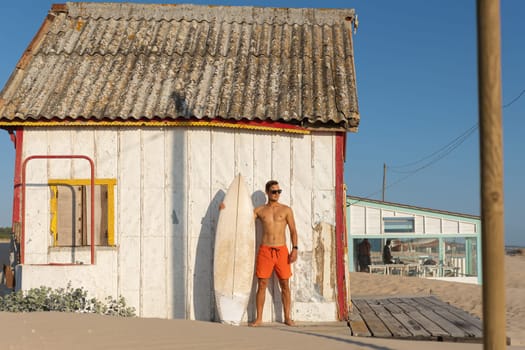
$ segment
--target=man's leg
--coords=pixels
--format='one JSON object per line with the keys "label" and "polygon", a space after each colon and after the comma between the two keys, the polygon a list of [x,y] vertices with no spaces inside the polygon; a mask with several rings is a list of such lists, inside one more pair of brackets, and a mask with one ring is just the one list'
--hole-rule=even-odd
{"label": "man's leg", "polygon": [[291,318],[291,294],[289,284],[289,280],[287,279],[281,279],[279,280],[281,291],[282,300],[284,315],[284,322],[286,325],[293,326],[295,325],[294,321]]}
{"label": "man's leg", "polygon": [[358,257],[359,272],[363,272],[364,268],[364,264],[363,260],[361,256]]}
{"label": "man's leg", "polygon": [[263,309],[265,301],[265,295],[268,282],[269,279],[259,278],[258,281],[258,289],[256,295],[256,320],[250,324],[248,325],[254,327],[255,327],[261,324],[262,322],[262,317]]}

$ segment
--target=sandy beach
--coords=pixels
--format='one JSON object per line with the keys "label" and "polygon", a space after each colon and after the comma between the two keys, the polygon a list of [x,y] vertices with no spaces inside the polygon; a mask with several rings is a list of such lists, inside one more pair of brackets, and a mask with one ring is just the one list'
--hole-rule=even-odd
{"label": "sandy beach", "polygon": [[[28,313],[22,314],[0,313],[0,326],[4,335],[2,342],[2,349],[50,349],[55,350],[70,349],[73,345],[76,350],[90,349],[207,349],[211,347],[217,349],[337,349],[427,349],[482,349],[482,344],[448,343],[429,341],[425,342],[415,341],[354,337],[347,334],[315,333],[306,331],[301,327],[288,327],[269,325],[254,329],[245,326],[235,327],[211,322],[130,318],[119,318],[87,314],[49,313]],[[352,296],[375,295],[379,296],[394,295],[436,295],[441,299],[480,317],[482,312],[481,297],[481,287],[476,285],[429,280],[409,277],[372,275],[365,273],[351,273]],[[525,256],[506,256],[507,335],[513,340],[509,349],[525,349]]]}

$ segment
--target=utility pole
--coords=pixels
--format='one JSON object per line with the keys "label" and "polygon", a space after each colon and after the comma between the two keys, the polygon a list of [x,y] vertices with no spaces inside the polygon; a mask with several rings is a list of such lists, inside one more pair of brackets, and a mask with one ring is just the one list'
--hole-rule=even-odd
{"label": "utility pole", "polygon": [[382,195],[382,200],[384,203],[385,199],[386,181],[386,163],[384,163],[383,170],[383,178]]}
{"label": "utility pole", "polygon": [[501,52],[500,5],[499,0],[477,0],[478,65],[478,78],[480,141],[481,198],[482,236],[482,256],[483,284],[482,288],[483,302],[483,310],[484,350],[506,349],[506,344],[504,250],[504,216],[502,126],[501,81]]}

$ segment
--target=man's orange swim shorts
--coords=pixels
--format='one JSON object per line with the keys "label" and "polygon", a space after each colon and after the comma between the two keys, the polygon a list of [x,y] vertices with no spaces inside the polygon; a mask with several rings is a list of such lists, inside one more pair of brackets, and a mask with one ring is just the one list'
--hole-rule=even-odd
{"label": "man's orange swim shorts", "polygon": [[273,271],[275,269],[276,274],[279,279],[288,279],[292,276],[291,267],[289,261],[289,252],[286,246],[271,246],[261,245],[258,252],[256,266],[256,273],[258,278],[270,278]]}

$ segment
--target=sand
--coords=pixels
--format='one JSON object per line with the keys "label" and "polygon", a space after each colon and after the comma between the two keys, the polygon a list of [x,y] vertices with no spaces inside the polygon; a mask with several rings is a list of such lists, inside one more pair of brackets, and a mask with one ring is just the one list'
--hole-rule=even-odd
{"label": "sand", "polygon": [[[87,314],[51,313],[28,313],[24,314],[0,313],[0,327],[2,335],[1,349],[43,349],[62,350],[74,348],[75,350],[90,349],[221,349],[226,348],[234,350],[249,349],[382,349],[386,350],[405,349],[444,349],[448,350],[463,349],[482,349],[482,344],[446,343],[431,341],[426,342],[354,337],[344,333],[331,333],[329,328],[324,332],[312,333],[300,327],[285,327],[265,326],[258,328],[228,326],[211,322],[130,318],[120,318]],[[351,273],[352,295],[434,295],[477,316],[481,316],[481,287],[476,285],[428,280],[410,277],[372,275],[365,273]],[[512,346],[508,349],[525,349],[525,256],[506,256],[507,334],[512,340]]]}

